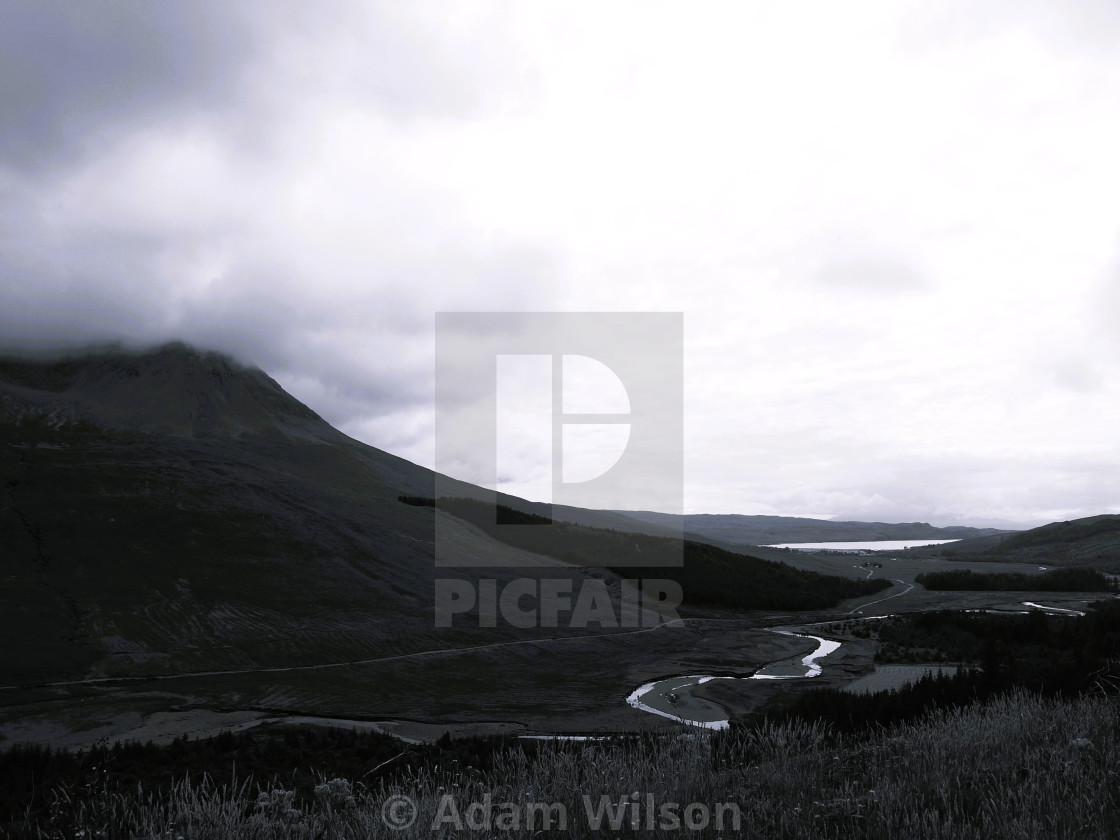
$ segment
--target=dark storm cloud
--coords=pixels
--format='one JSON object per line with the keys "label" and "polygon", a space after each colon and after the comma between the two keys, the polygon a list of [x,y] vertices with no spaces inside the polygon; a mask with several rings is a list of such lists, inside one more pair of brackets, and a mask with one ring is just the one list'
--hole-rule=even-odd
{"label": "dark storm cloud", "polygon": [[[331,1],[311,7],[282,0],[266,3],[15,2],[0,8],[0,351],[39,352],[113,343],[136,349],[176,339],[223,351],[282,376],[323,400],[332,421],[429,403],[430,333],[433,310],[471,305],[516,306],[524,284],[548,274],[547,260],[500,236],[478,249],[459,215],[442,206],[440,192],[414,183],[374,147],[362,165],[370,180],[361,185],[323,149],[336,125],[356,115],[391,132],[423,118],[461,119],[493,106],[515,106],[531,76],[506,46],[502,20],[462,19],[445,8]],[[329,213],[290,197],[299,183],[316,185]],[[331,221],[346,219],[348,210],[367,221],[347,222],[349,239]],[[547,305],[536,281],[536,305]]]}
{"label": "dark storm cloud", "polygon": [[[22,224],[14,231],[6,225],[3,234],[10,246],[0,251],[0,297],[4,304],[0,311],[0,349],[10,351],[22,348],[37,351],[52,348],[82,347],[91,343],[119,341],[132,345],[174,337],[161,333],[165,310],[164,291],[151,275],[151,266],[161,246],[145,234],[97,239],[80,236],[67,236],[43,226]],[[36,237],[31,242],[22,235],[30,233]]]}
{"label": "dark storm cloud", "polygon": [[[179,119],[193,111],[245,121],[244,107],[251,122],[267,101],[247,71],[282,43],[291,51],[289,65],[262,69],[276,87],[270,94],[282,110],[285,98],[309,92],[300,86],[339,88],[359,96],[380,111],[403,119],[430,115],[464,117],[532,89],[532,72],[511,62],[508,51],[501,49],[499,27],[478,26],[460,31],[433,16],[413,15],[391,5],[326,3],[311,8],[288,2],[230,4],[212,0],[160,3],[89,0],[78,2],[11,0],[0,5],[0,164],[25,171],[97,151],[134,127],[165,117]],[[241,129],[255,135],[252,124]]]}
{"label": "dark storm cloud", "polygon": [[31,169],[59,156],[65,158],[87,150],[109,126],[119,131],[147,112],[211,107],[235,89],[239,73],[254,52],[254,44],[233,4],[215,2],[144,3],[97,0],[62,2],[35,0],[9,0],[0,6],[0,154],[8,165]]}

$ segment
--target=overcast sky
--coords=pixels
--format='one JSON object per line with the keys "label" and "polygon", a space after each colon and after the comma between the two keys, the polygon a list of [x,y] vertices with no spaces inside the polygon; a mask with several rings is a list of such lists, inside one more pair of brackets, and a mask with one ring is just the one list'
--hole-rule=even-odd
{"label": "overcast sky", "polygon": [[686,509],[693,512],[771,513],[950,524],[1033,523],[1120,510],[1120,8],[1113,0],[800,3],[346,2],[147,2],[8,0],[0,8],[0,344],[9,351],[118,338],[135,344],[177,338],[230,352],[261,367],[344,432],[422,464],[433,464],[433,328],[435,311],[681,311],[685,322]]}

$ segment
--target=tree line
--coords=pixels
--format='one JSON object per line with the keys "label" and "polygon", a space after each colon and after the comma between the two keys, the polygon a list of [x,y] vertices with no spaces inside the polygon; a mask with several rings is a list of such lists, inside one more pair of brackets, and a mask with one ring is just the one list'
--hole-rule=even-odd
{"label": "tree line", "polygon": [[925,573],[916,576],[915,581],[928,589],[938,591],[1003,591],[1090,592],[1115,592],[1120,591],[1115,583],[1098,571],[1085,569],[1055,569],[1036,576],[1019,573],[975,572],[971,570],[956,570]]}

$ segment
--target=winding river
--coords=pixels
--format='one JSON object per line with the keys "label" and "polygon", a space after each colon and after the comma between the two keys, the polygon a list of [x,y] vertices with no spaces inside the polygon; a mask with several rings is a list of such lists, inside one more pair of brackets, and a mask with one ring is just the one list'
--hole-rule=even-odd
{"label": "winding river", "polygon": [[[769,629],[773,633],[814,640],[819,644],[816,649],[799,660],[785,659],[764,666],[750,676],[742,678],[705,675],[677,676],[644,684],[627,696],[627,703],[637,709],[689,725],[716,730],[727,728],[729,724],[726,711],[714,702],[692,696],[689,692],[691,688],[715,680],[755,679],[760,680],[783,680],[812,678],[822,674],[822,666],[819,661],[841,647],[841,642],[787,630]],[[1021,602],[1028,610],[1021,611],[999,610],[976,610],[1000,614],[1026,613],[1032,610],[1040,610],[1052,615],[1085,616],[1083,611],[1043,605],[1033,602]],[[680,715],[652,705],[656,697],[664,705],[679,707]],[[889,616],[867,617],[881,619]]]}
{"label": "winding river", "polygon": [[[725,710],[713,702],[694,697],[687,693],[691,688],[715,680],[733,680],[741,678],[704,675],[673,677],[644,684],[627,696],[627,703],[637,709],[690,725],[715,730],[727,728],[730,724]],[[823,668],[818,661],[842,647],[840,642],[786,630],[770,630],[783,635],[815,640],[818,644],[815,650],[796,661],[785,659],[766,665],[750,676],[741,679],[780,680],[811,678],[821,674]],[[651,700],[655,697],[663,698],[668,705],[676,705],[684,700],[688,708],[679,715],[643,702],[643,698]]]}

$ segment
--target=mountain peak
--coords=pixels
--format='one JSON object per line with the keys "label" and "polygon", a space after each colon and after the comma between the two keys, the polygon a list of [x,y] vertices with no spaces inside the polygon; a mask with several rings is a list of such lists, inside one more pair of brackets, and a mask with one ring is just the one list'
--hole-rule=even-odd
{"label": "mountain peak", "polygon": [[41,416],[53,427],[84,421],[106,428],[165,434],[180,437],[239,437],[243,435],[272,434],[329,442],[341,435],[259,369],[245,366],[223,353],[195,348],[179,341],[142,351],[127,351],[118,348],[44,358],[0,358],[0,420]]}

